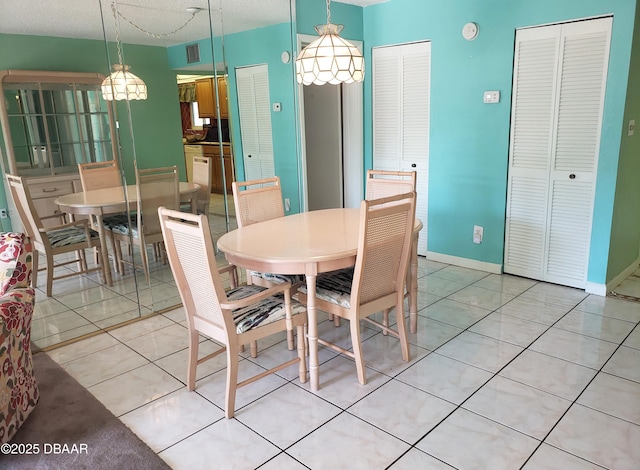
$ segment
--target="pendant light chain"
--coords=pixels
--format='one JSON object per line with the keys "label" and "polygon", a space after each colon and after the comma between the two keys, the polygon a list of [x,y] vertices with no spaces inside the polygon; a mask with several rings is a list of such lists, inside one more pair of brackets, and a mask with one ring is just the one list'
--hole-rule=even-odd
{"label": "pendant light chain", "polygon": [[111,7],[114,19],[115,38],[117,49],[118,63],[122,65],[124,64],[122,55],[120,39],[119,31],[117,14],[119,13],[117,10],[115,2],[111,2]]}
{"label": "pendant light chain", "polygon": [[327,9],[327,24],[330,24],[331,22],[330,4],[330,0],[328,0],[326,1]]}
{"label": "pendant light chain", "polygon": [[143,100],[147,99],[147,87],[144,81],[129,71],[129,66],[124,64],[119,31],[119,23],[118,19],[119,13],[117,7],[117,1],[113,0],[111,6],[114,19],[115,37],[118,59],[118,64],[112,64],[113,72],[102,81],[101,88],[103,97],[106,101],[121,100]]}
{"label": "pendant light chain", "polygon": [[[194,19],[196,15],[200,10],[198,9],[191,12],[191,17],[181,26],[167,33],[155,33],[148,31],[141,27],[137,25],[132,21],[125,17],[121,12],[117,11],[117,15],[123,19],[139,31],[144,33],[153,38],[158,39],[166,37],[175,34],[184,28]],[[113,9],[113,3],[112,6]]]}

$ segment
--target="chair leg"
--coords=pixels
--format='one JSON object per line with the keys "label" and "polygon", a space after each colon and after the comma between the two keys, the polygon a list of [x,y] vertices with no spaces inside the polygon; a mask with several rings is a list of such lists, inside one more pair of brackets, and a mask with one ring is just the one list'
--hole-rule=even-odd
{"label": "chair leg", "polygon": [[225,409],[226,417],[231,419],[234,415],[236,393],[238,381],[238,359],[237,348],[227,347],[226,354],[227,352],[227,379],[226,386]]}
{"label": "chair leg", "polygon": [[32,270],[31,287],[36,288],[37,288],[37,281],[38,265],[39,253],[38,251],[34,249],[32,255]]}
{"label": "chair leg", "polygon": [[299,365],[299,378],[301,383],[305,383],[307,370],[306,363],[306,351],[305,342],[304,325],[297,325],[297,348],[298,356],[300,360]]}
{"label": "chair leg", "polygon": [[[250,346],[251,353],[251,357],[256,359],[258,351],[257,342],[258,341],[253,341]],[[253,284],[252,279],[252,277],[249,270],[246,270],[246,273],[247,285],[251,285]],[[243,352],[244,350],[244,344],[243,346]]]}
{"label": "chair leg", "polygon": [[410,356],[408,338],[406,328],[406,320],[404,316],[404,296],[401,294],[396,306],[396,315],[397,329],[401,346],[403,360],[407,362],[410,360]]}
{"label": "chair leg", "polygon": [[143,270],[144,268],[145,278],[148,285],[150,281],[149,276],[148,258],[146,248],[146,244],[142,241],[141,240],[139,247],[141,255],[141,259]]}
{"label": "chair leg", "polygon": [[[390,308],[389,310],[388,308],[383,310],[383,322],[382,322],[385,327],[389,327],[389,314]],[[386,336],[388,334],[387,330],[383,329],[382,332],[382,334]]]}
{"label": "chair leg", "polygon": [[285,308],[288,313],[288,316],[286,324],[287,326],[287,339],[288,349],[293,352],[294,348],[294,338],[293,327],[292,322],[290,317],[291,305],[291,290],[287,289],[285,292]]}
{"label": "chair leg", "polygon": [[195,388],[195,385],[197,368],[199,345],[199,336],[197,331],[189,329],[189,356],[188,360],[187,381],[187,389],[192,392]]}
{"label": "chair leg", "polygon": [[350,323],[351,337],[358,378],[359,383],[365,386],[366,382],[366,373],[364,363],[360,333],[360,326],[358,318],[351,318]]}
{"label": "chair leg", "polygon": [[47,276],[46,289],[47,297],[52,297],[52,289],[54,270],[54,264],[53,255],[49,253],[46,254],[47,264],[46,271]]}

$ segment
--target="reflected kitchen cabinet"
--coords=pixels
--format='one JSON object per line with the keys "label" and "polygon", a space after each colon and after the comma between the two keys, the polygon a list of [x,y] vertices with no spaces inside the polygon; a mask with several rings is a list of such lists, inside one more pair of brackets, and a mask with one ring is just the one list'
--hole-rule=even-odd
{"label": "reflected kitchen cabinet", "polygon": [[231,194],[232,192],[231,185],[234,179],[234,167],[230,144],[223,144],[224,168],[224,175],[225,179],[223,181],[223,175],[222,160],[220,157],[220,147],[217,143],[213,145],[203,145],[204,151],[204,156],[213,159],[212,172],[212,192],[222,194],[224,191],[226,182],[226,193]]}
{"label": "reflected kitchen cabinet", "polygon": [[217,87],[220,104],[220,112],[219,117],[223,119],[229,118],[228,117],[227,85],[225,76],[224,77],[211,78],[201,79],[195,81],[196,87],[196,98],[198,103],[199,115],[200,118],[215,118],[217,117],[214,87],[214,83],[217,83]]}

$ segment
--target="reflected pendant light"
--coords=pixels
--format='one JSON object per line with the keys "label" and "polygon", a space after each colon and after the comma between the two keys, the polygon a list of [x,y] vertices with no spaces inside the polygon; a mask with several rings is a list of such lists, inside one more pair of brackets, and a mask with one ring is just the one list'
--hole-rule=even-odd
{"label": "reflected pendant light", "polygon": [[147,99],[147,87],[144,81],[129,71],[129,66],[123,63],[118,23],[116,2],[111,2],[111,7],[114,19],[115,33],[115,37],[119,62],[112,65],[113,72],[103,80],[101,86],[103,98],[107,101],[120,100],[143,100]]}
{"label": "reflected pendant light", "polygon": [[316,84],[317,85],[362,82],[364,78],[364,58],[358,48],[349,42],[341,38],[339,34],[344,26],[330,23],[330,0],[327,0],[327,25],[318,25],[314,28],[320,36],[301,51],[295,62],[297,82],[304,85]]}
{"label": "reflected pendant light", "polygon": [[143,100],[147,99],[147,87],[144,81],[129,71],[129,65],[113,64],[113,72],[107,77],[103,81],[101,86],[103,98],[108,101],[119,100]]}

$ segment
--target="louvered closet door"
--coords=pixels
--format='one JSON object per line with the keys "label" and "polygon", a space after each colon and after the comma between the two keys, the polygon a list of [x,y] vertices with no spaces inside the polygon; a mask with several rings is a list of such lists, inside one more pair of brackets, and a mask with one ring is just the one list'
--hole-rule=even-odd
{"label": "louvered closet door", "polygon": [[600,134],[610,39],[611,20],[607,18],[517,31],[513,95],[505,255],[505,272],[584,289],[586,281]]}
{"label": "louvered closet door", "polygon": [[236,77],[241,137],[245,175],[245,180],[251,180],[275,176],[271,120],[270,116],[271,110],[269,92],[268,65],[258,65],[236,69]]}
{"label": "louvered closet door", "polygon": [[417,170],[417,194],[416,215],[424,224],[419,238],[418,251],[419,255],[427,255],[427,213],[429,138],[430,76],[430,41],[396,46],[374,48],[372,53],[373,97],[373,169],[399,171]]}

